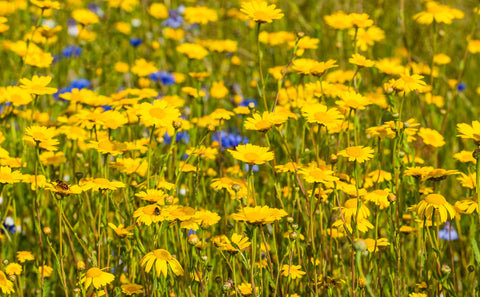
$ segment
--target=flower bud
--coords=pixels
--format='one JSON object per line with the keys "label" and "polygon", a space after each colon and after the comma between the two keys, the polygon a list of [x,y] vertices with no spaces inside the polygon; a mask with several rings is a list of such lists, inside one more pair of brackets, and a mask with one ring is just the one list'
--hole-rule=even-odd
{"label": "flower bud", "polygon": [[359,252],[363,252],[367,249],[367,245],[365,241],[362,239],[358,239],[353,242],[353,247],[355,251]]}
{"label": "flower bud", "polygon": [[43,230],[44,234],[49,235],[51,232],[51,228],[47,226],[48,227],[44,227]]}

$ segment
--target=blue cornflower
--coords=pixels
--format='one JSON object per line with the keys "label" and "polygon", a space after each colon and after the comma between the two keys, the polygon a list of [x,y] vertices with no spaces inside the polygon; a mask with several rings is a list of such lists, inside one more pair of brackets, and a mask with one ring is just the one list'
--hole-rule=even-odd
{"label": "blue cornflower", "polygon": [[66,47],[62,49],[62,56],[66,58],[76,57],[80,56],[81,52],[82,52],[82,48],[78,46],[74,45],[69,45],[71,46],[66,46]]}
{"label": "blue cornflower", "polygon": [[181,16],[180,15],[181,12],[176,10],[169,10],[169,17],[161,24],[164,26],[166,26],[175,29],[180,27],[183,23],[183,17]]}
{"label": "blue cornflower", "polygon": [[234,148],[240,144],[244,144],[248,143],[248,138],[242,136],[237,134],[232,133],[228,133],[224,131],[220,131],[213,134],[213,141],[219,142],[222,148],[222,149],[229,148]]}
{"label": "blue cornflower", "polygon": [[453,224],[448,221],[445,224],[444,228],[441,230],[439,230],[438,237],[439,239],[448,240],[448,241],[453,240],[458,240],[459,238],[457,231],[454,229]]}
{"label": "blue cornflower", "polygon": [[137,47],[143,43],[143,40],[140,38],[135,38],[131,37],[129,41],[132,46]]}
{"label": "blue cornflower", "polygon": [[462,82],[460,82],[457,86],[457,90],[458,92],[462,92],[465,91],[466,87],[466,84]]}

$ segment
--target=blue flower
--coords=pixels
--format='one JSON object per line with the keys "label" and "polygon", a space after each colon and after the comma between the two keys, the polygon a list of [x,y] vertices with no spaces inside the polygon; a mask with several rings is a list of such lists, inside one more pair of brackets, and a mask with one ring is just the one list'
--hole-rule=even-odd
{"label": "blue flower", "polygon": [[[252,170],[254,172],[258,172],[259,170],[259,166],[257,165],[253,165]],[[249,166],[250,165],[246,163],[245,166],[245,171],[247,171],[248,172],[250,168]]]}
{"label": "blue flower", "polygon": [[465,91],[466,87],[466,84],[461,82],[457,85],[457,90],[458,92],[462,92]]}
{"label": "blue flower", "polygon": [[130,40],[129,41],[132,46],[137,47],[143,43],[143,40],[140,38],[130,38]]}
{"label": "blue flower", "polygon": [[249,98],[247,99],[246,99],[239,103],[238,106],[248,107],[250,103],[253,103],[257,108],[257,104],[258,104],[256,99]]}
{"label": "blue flower", "polygon": [[[5,230],[6,230],[11,233],[15,233],[16,231],[15,225],[14,221],[12,217],[6,217],[3,223],[2,224]],[[4,233],[3,227],[1,230],[2,232],[0,233]]]}
{"label": "blue flower", "polygon": [[79,89],[88,88],[90,86],[91,82],[89,80],[80,78],[82,79],[77,79],[73,80],[70,84],[69,87],[73,89],[75,88]]}
{"label": "blue flower", "polygon": [[454,223],[451,224],[448,220],[445,224],[444,228],[441,230],[439,230],[438,237],[439,239],[448,240],[446,241],[454,240],[458,240],[459,238],[457,231],[454,229],[453,224]]}
{"label": "blue flower", "polygon": [[183,23],[183,17],[179,15],[181,14],[180,9],[179,7],[179,11],[175,10],[169,10],[169,17],[161,24],[164,26],[166,26],[175,29],[180,27]]}
{"label": "blue flower", "polygon": [[62,51],[62,56],[66,58],[76,57],[80,56],[81,52],[82,52],[82,48],[78,46],[74,45],[69,45],[71,46],[66,46]]}
{"label": "blue flower", "polygon": [[156,82],[161,81],[162,84],[165,85],[174,85],[175,83],[175,77],[173,74],[162,71],[163,72],[158,71],[150,74],[149,77],[152,80]]}
{"label": "blue flower", "polygon": [[[187,132],[183,131],[178,131],[176,137],[176,143],[183,141],[186,145],[189,141],[189,136]],[[170,144],[171,142],[172,137],[166,133],[165,133],[163,137],[164,139],[164,144]]]}
{"label": "blue flower", "polygon": [[229,148],[234,148],[240,144],[244,144],[248,143],[248,138],[240,136],[240,135],[232,133],[228,133],[224,131],[220,131],[213,134],[213,141],[219,142],[222,148],[222,149]]}

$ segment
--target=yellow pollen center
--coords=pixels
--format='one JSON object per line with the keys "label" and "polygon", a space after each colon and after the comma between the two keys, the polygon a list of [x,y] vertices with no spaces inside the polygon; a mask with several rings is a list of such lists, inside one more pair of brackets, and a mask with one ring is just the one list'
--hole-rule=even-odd
{"label": "yellow pollen center", "polygon": [[436,205],[440,206],[445,204],[446,202],[446,200],[442,195],[438,194],[429,194],[425,199],[425,201],[429,204]]}
{"label": "yellow pollen center", "polygon": [[255,161],[259,159],[259,155],[256,153],[252,152],[248,152],[244,154],[244,158],[249,162],[251,162]]}
{"label": "yellow pollen center", "polygon": [[159,108],[152,108],[149,110],[149,114],[153,117],[158,118],[165,118],[167,114],[166,113],[163,109]]}
{"label": "yellow pollen center", "polygon": [[99,268],[92,268],[88,270],[86,276],[90,278],[97,278],[101,276],[102,272]]}
{"label": "yellow pollen center", "polygon": [[364,153],[361,147],[350,147],[346,149],[346,151],[347,155],[352,157],[357,158],[361,157],[365,154]]}

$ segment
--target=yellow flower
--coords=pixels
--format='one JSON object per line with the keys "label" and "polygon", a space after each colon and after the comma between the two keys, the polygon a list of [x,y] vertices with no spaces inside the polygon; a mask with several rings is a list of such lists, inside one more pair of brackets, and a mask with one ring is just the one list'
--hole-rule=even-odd
{"label": "yellow flower", "polygon": [[41,275],[43,270],[43,276],[46,278],[50,277],[53,271],[53,268],[47,265],[42,265],[44,266],[39,267],[39,272],[38,270],[39,275]]}
{"label": "yellow flower", "polygon": [[30,0],[31,3],[42,9],[60,9],[60,2],[56,1],[48,0]]}
{"label": "yellow flower", "polygon": [[218,20],[218,16],[216,11],[212,9],[205,7],[201,6],[198,6],[194,7],[189,7],[185,8],[184,13],[185,19],[188,23],[192,24],[196,23],[201,24],[206,24],[209,22],[215,22]]}
{"label": "yellow flower", "polygon": [[3,271],[0,271],[0,289],[3,294],[9,294],[14,293],[14,287],[13,283],[9,280]]}
{"label": "yellow flower", "polygon": [[181,53],[185,54],[188,58],[192,59],[196,59],[200,60],[204,58],[204,57],[208,55],[208,51],[202,46],[197,44],[191,43],[184,43],[176,47],[176,50]]}
{"label": "yellow flower", "polygon": [[384,190],[380,189],[375,190],[369,193],[365,196],[365,200],[368,201],[372,202],[379,206],[381,210],[382,209],[386,208],[390,205],[390,201],[388,199],[390,192],[388,188]]}
{"label": "yellow flower", "polygon": [[143,124],[148,127],[155,125],[155,127],[166,127],[170,128],[173,122],[180,117],[180,111],[176,108],[168,105],[167,101],[161,100],[154,100],[153,104],[147,103],[143,103],[137,106],[137,113],[140,117]]}
{"label": "yellow flower", "polygon": [[0,184],[10,184],[17,183],[21,181],[23,176],[19,171],[12,171],[11,167],[5,166],[1,166],[0,169]]}
{"label": "yellow flower", "polygon": [[157,19],[164,19],[168,17],[168,11],[166,7],[163,3],[153,3],[149,6],[148,11],[148,13],[152,16]]}
{"label": "yellow flower", "polygon": [[238,145],[235,150],[228,150],[232,155],[236,159],[241,161],[252,165],[255,164],[259,165],[267,162],[273,160],[274,154],[266,147],[262,147],[254,145],[248,143],[245,145]]}
{"label": "yellow flower", "polygon": [[94,24],[99,22],[99,19],[97,15],[90,11],[86,9],[77,9],[72,12],[72,17],[79,23],[85,26],[90,24]]}
{"label": "yellow flower", "polygon": [[352,146],[354,147],[349,147],[342,151],[338,152],[338,155],[345,157],[347,157],[349,161],[355,161],[359,163],[362,163],[371,159],[374,155],[374,151],[372,148],[368,147],[356,146]]}
{"label": "yellow flower", "polygon": [[178,276],[184,274],[184,271],[178,260],[171,255],[167,250],[161,249],[157,249],[145,255],[142,261],[141,265],[145,267],[145,271],[149,273],[155,263],[155,269],[157,277],[160,277],[161,273],[165,279],[167,277],[168,265],[172,269],[173,273]]}
{"label": "yellow flower", "polygon": [[52,94],[56,93],[58,90],[57,88],[47,87],[47,85],[51,82],[52,78],[53,77],[47,76],[40,76],[34,75],[31,80],[26,78],[24,78],[20,79],[20,83],[22,84],[20,87],[26,90],[30,93],[35,95],[39,95]]}
{"label": "yellow flower", "polygon": [[0,102],[10,102],[16,107],[29,104],[32,100],[32,97],[30,92],[20,87],[14,86],[8,86],[0,91]]}
{"label": "yellow flower", "polygon": [[59,143],[59,141],[52,138],[58,135],[54,127],[48,128],[43,126],[35,125],[27,128],[26,129],[23,139],[27,145],[35,147],[38,143],[39,148],[49,150],[47,151],[52,151],[56,150]]}
{"label": "yellow flower", "polygon": [[230,253],[231,254],[235,254],[239,252],[237,251],[242,251],[244,250],[251,245],[251,241],[250,243],[248,237],[245,237],[236,233],[233,233],[230,240],[225,235],[219,236],[213,239],[212,240],[217,248],[222,251],[226,251]]}
{"label": "yellow flower", "polygon": [[428,128],[420,128],[418,135],[423,139],[423,141],[426,145],[430,145],[434,147],[441,147],[445,145],[444,137],[441,134],[435,130]]}
{"label": "yellow flower", "polygon": [[134,225],[124,228],[124,224],[119,224],[118,227],[115,225],[111,223],[108,223],[108,226],[114,230],[118,237],[122,238],[133,235],[133,233],[129,231],[135,228],[135,226]]}
{"label": "yellow flower", "polygon": [[89,269],[86,273],[82,275],[79,283],[84,284],[85,288],[86,289],[88,289],[92,284],[96,290],[100,289],[102,287],[103,287],[112,282],[115,278],[113,274],[105,272],[100,269],[96,267],[94,267]]}
{"label": "yellow flower", "polygon": [[375,239],[368,238],[364,240],[367,246],[367,250],[371,253],[378,251],[378,248],[381,247],[389,246],[390,244],[386,238],[379,238],[376,242]]}
{"label": "yellow flower", "polygon": [[366,97],[354,91],[348,91],[344,92],[340,92],[339,97],[342,99],[335,102],[342,108],[345,109],[349,108],[359,110],[364,110],[366,105],[370,105],[370,100]]}
{"label": "yellow flower", "polygon": [[[349,221],[353,218],[354,219],[357,217],[359,221],[363,219],[368,218],[371,214],[369,209],[365,205],[365,203],[361,203],[360,209],[359,207],[358,209],[358,204],[359,200],[357,198],[353,198],[346,201],[345,201],[344,205],[341,209],[341,213],[342,212],[345,219]],[[333,208],[336,209],[340,209],[337,207]],[[358,216],[357,213],[357,208],[358,210]]]}
{"label": "yellow flower", "polygon": [[310,167],[301,169],[300,169],[299,173],[304,176],[305,180],[309,183],[320,183],[327,184],[340,179],[334,176],[333,175],[333,171],[326,169],[320,168],[313,166]]}
{"label": "yellow flower", "polygon": [[21,265],[13,262],[14,263],[9,263],[5,268],[5,272],[9,275],[15,275],[19,276],[22,272],[23,269]]}
{"label": "yellow flower", "polygon": [[410,292],[409,297],[427,297],[427,294],[421,293],[411,293]]}
{"label": "yellow flower", "polygon": [[425,86],[427,84],[422,80],[423,76],[416,74],[411,75],[405,74],[407,75],[402,75],[399,79],[395,80],[392,87],[399,91],[403,91],[407,94],[411,92],[411,91],[418,90]]}
{"label": "yellow flower", "polygon": [[445,197],[440,194],[429,194],[423,200],[418,203],[416,207],[416,211],[418,215],[421,219],[425,218],[433,220],[433,216],[435,211],[435,214],[440,216],[440,222],[445,222],[449,219],[454,219],[456,212],[453,206],[446,201]]}
{"label": "yellow flower", "polygon": [[360,67],[371,67],[375,65],[375,61],[367,59],[363,56],[360,54],[353,54],[351,58],[349,58],[349,63],[356,65]]}
{"label": "yellow flower", "polygon": [[435,21],[436,23],[440,23],[451,24],[453,19],[461,19],[464,17],[464,13],[457,9],[453,9],[446,5],[440,4],[435,1],[428,1],[426,5],[426,10],[416,14],[412,17],[419,23],[428,25]]}
{"label": "yellow flower", "polygon": [[129,296],[135,294],[141,294],[144,292],[143,287],[144,286],[140,285],[131,283],[129,284],[125,284],[121,285],[121,287],[122,293],[123,293]]}
{"label": "yellow flower", "polygon": [[248,18],[253,20],[258,23],[270,23],[274,20],[281,19],[284,15],[281,10],[276,8],[275,4],[269,5],[266,1],[260,0],[251,0],[242,4],[241,8],[241,12],[247,15]]}
{"label": "yellow flower", "polygon": [[268,131],[272,126],[284,123],[289,119],[287,115],[274,112],[265,111],[262,115],[255,113],[252,118],[247,118],[244,123],[245,129],[250,130],[254,130],[264,132]]}
{"label": "yellow flower", "polygon": [[147,192],[143,191],[136,194],[135,195],[136,197],[140,197],[141,199],[151,203],[156,203],[160,205],[165,205],[165,200],[169,195],[163,191],[161,190],[151,189],[147,189]]}
{"label": "yellow flower", "polygon": [[[238,286],[238,289],[242,295],[247,296],[252,295],[253,291],[252,286],[250,283],[243,283]],[[256,287],[255,290],[256,292],[258,289],[258,287]]]}
{"label": "yellow flower", "polygon": [[228,95],[229,91],[225,86],[222,80],[219,82],[213,82],[210,90],[210,94],[212,98],[221,99]]}
{"label": "yellow flower", "polygon": [[479,212],[478,207],[478,203],[476,200],[470,199],[465,199],[467,200],[463,200],[457,201],[454,205],[454,206],[457,212],[464,214],[470,214],[474,212],[475,210],[478,214]]}
{"label": "yellow flower", "polygon": [[314,104],[309,104],[302,107],[302,113],[305,118],[306,116],[308,123],[314,123],[325,126],[328,129],[332,128],[337,125],[342,123],[344,117],[338,110],[337,108],[333,107],[328,109],[326,105],[319,103]]}
{"label": "yellow flower", "polygon": [[480,122],[478,121],[473,121],[471,125],[469,125],[465,123],[461,123],[457,124],[457,128],[459,133],[458,137],[465,139],[473,139],[476,143],[480,143]]}
{"label": "yellow flower", "polygon": [[152,224],[153,223],[155,223],[166,220],[165,212],[162,213],[162,206],[161,206],[157,204],[151,204],[144,207],[141,207],[136,210],[133,214],[133,218],[136,219],[137,224],[138,223],[143,223],[148,226]]}
{"label": "yellow flower", "polygon": [[254,207],[246,207],[242,209],[237,213],[231,215],[232,218],[237,221],[244,221],[251,224],[259,224],[263,225],[271,223],[280,219],[287,215],[286,211],[282,209],[271,208],[267,206],[258,206]]}
{"label": "yellow flower", "polygon": [[299,279],[303,277],[302,276],[306,274],[305,272],[301,270],[301,265],[292,265],[284,264],[282,267],[282,275],[285,277],[291,277],[293,280],[299,278]]}
{"label": "yellow flower", "polygon": [[341,10],[329,15],[324,16],[324,19],[327,24],[328,25],[333,28],[339,30],[343,30],[352,27],[351,19],[350,19],[349,15],[348,15]]}
{"label": "yellow flower", "polygon": [[18,251],[17,254],[17,260],[21,263],[23,263],[27,261],[33,261],[34,259],[34,257],[32,253],[28,251]]}
{"label": "yellow flower", "polygon": [[369,15],[365,13],[360,14],[356,13],[352,13],[348,15],[352,26],[356,28],[364,28],[369,27],[373,25],[373,20],[369,19]]}
{"label": "yellow flower", "polygon": [[121,182],[117,181],[110,181],[104,178],[85,178],[87,179],[82,179],[79,183],[79,185],[83,191],[86,191],[90,190],[95,191],[116,190],[116,189],[125,187],[125,184]]}

